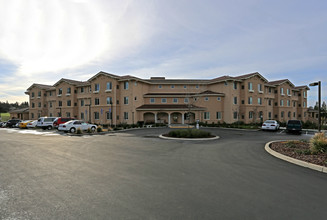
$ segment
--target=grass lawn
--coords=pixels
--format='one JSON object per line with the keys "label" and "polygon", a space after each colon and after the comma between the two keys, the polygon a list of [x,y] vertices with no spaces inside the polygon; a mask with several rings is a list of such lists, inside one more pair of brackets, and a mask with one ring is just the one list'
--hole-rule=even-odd
{"label": "grass lawn", "polygon": [[8,121],[10,118],[10,114],[8,113],[2,113],[0,114],[1,116],[0,115],[1,121]]}

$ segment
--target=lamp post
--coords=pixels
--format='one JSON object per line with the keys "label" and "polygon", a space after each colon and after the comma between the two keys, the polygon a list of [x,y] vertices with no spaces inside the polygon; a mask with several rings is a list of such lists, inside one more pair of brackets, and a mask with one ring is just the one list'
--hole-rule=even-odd
{"label": "lamp post", "polygon": [[318,84],[318,131],[321,132],[321,81],[317,81],[319,82],[315,82],[308,85],[311,86],[317,86]]}

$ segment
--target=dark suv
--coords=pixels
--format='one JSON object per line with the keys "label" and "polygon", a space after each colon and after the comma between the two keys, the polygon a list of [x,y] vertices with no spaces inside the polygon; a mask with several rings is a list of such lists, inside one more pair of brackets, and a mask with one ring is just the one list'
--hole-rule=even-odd
{"label": "dark suv", "polygon": [[286,125],[286,132],[292,132],[299,133],[299,135],[302,131],[302,124],[300,120],[289,120]]}
{"label": "dark suv", "polygon": [[22,120],[18,119],[10,119],[12,120],[8,120],[7,124],[6,122],[6,127],[12,128],[13,127]]}
{"label": "dark suv", "polygon": [[75,118],[66,118],[60,117],[58,118],[53,122],[53,126],[56,128],[60,127],[59,126],[59,124],[62,124],[67,122],[71,120],[75,120]]}

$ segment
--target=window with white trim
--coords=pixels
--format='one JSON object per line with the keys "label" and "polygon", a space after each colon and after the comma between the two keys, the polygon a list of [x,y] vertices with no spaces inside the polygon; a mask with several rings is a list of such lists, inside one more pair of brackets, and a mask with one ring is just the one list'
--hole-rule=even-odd
{"label": "window with white trim", "polygon": [[150,98],[150,103],[155,103],[155,98]]}
{"label": "window with white trim", "polygon": [[221,120],[222,118],[222,112],[216,112],[216,119]]}
{"label": "window with white trim", "polygon": [[178,98],[173,98],[173,103],[178,103]]}
{"label": "window with white trim", "polygon": [[204,112],[204,120],[210,120],[210,112]]}
{"label": "window with white trim", "polygon": [[161,103],[167,103],[167,99],[166,98],[162,98],[161,101]]}
{"label": "window with white trim", "polygon": [[129,97],[124,97],[124,104],[127,105],[128,105],[129,101]]}

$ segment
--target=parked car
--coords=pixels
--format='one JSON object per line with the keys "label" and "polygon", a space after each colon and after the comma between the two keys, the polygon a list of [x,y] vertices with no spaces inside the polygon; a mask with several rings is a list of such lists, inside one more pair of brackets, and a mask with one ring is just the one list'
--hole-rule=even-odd
{"label": "parked car", "polygon": [[27,124],[31,122],[31,120],[27,120],[20,122],[18,127],[21,128],[27,128]]}
{"label": "parked car", "polygon": [[39,121],[36,120],[32,121],[27,124],[27,128],[35,128],[37,124],[37,122]]}
{"label": "parked car", "polygon": [[45,130],[46,129],[51,130],[53,127],[53,123],[56,118],[57,120],[57,117],[40,117],[37,122],[37,127],[39,127]]}
{"label": "parked car", "polygon": [[6,122],[6,127],[11,128],[17,126],[15,125],[21,121],[20,119],[10,119],[12,120],[8,120],[7,124]]}
{"label": "parked car", "polygon": [[69,118],[71,117],[66,118],[62,117],[59,117],[55,120],[54,120],[53,124],[54,128],[58,128],[60,124],[63,124],[71,120],[77,120],[74,118]]}
{"label": "parked car", "polygon": [[278,130],[280,126],[278,122],[275,120],[266,120],[262,125],[261,129],[264,130],[272,130],[276,131]]}
{"label": "parked car", "polygon": [[301,133],[302,131],[302,122],[299,120],[288,120],[287,124],[286,125],[286,132],[290,133],[288,132]]}
{"label": "parked car", "polygon": [[0,122],[0,128],[6,127],[6,123],[8,122]]}
{"label": "parked car", "polygon": [[69,131],[74,134],[79,127],[81,130],[88,130],[89,128],[94,132],[96,130],[97,126],[93,124],[90,124],[80,120],[72,120],[62,124],[60,124],[58,128],[59,131],[63,131],[67,132]]}

